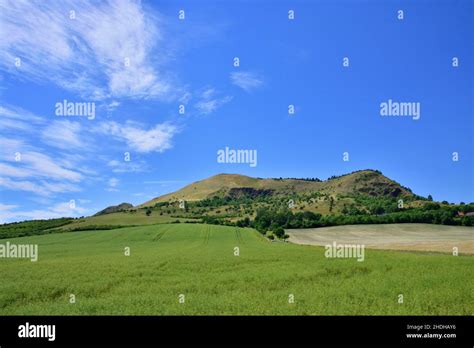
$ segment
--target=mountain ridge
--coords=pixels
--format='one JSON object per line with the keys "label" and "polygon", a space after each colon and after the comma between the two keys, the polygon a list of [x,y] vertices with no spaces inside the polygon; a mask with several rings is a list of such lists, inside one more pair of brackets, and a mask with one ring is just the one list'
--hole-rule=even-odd
{"label": "mountain ridge", "polygon": [[241,195],[244,188],[250,196],[261,195],[286,196],[298,194],[318,192],[329,195],[361,193],[371,196],[387,196],[391,197],[408,196],[413,196],[412,191],[384,175],[379,170],[365,169],[337,176],[332,176],[326,180],[297,178],[256,178],[239,174],[220,173],[192,183],[174,192],[159,196],[141,204],[137,207],[151,207],[158,203],[178,201],[197,201],[217,197],[223,197],[231,195]]}

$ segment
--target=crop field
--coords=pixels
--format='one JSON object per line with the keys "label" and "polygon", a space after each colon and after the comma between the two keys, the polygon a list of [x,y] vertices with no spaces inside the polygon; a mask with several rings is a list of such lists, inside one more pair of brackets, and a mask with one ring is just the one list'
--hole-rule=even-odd
{"label": "crop field", "polygon": [[[326,258],[322,247],[268,241],[253,229],[197,224],[161,224],[109,230],[61,233],[0,240],[0,243],[38,244],[39,258],[36,263],[26,259],[0,258],[0,315],[120,315],[371,315],[470,315],[474,313],[473,285],[474,275],[474,256],[374,250],[365,250],[365,260]],[[398,301],[403,294],[403,302]]]}
{"label": "crop field", "polygon": [[307,229],[290,229],[285,232],[290,236],[289,241],[297,244],[318,245],[323,246],[335,242],[341,244],[345,243],[350,244],[363,244],[368,248],[380,249],[403,250],[433,251],[438,252],[452,253],[455,247],[460,254],[474,254],[474,227],[437,225],[431,224],[377,224],[375,225],[349,225]]}
{"label": "crop field", "polygon": [[126,212],[120,212],[101,215],[88,217],[76,220],[69,224],[60,227],[57,229],[66,231],[68,230],[96,225],[118,225],[122,226],[133,225],[144,225],[164,223],[170,223],[178,220],[181,222],[189,221],[193,219],[177,218],[167,215],[163,215],[153,214],[147,217],[144,210],[140,210],[134,213]]}

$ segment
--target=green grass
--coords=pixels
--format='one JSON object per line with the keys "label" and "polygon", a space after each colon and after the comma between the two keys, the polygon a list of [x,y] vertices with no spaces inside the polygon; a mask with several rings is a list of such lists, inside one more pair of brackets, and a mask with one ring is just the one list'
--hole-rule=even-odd
{"label": "green grass", "polygon": [[[472,315],[474,311],[473,296],[474,260],[472,256],[454,256],[435,254],[366,250],[364,263],[351,259],[325,259],[324,248],[283,243],[272,243],[264,239],[255,230],[221,226],[194,224],[163,224],[102,231],[65,233],[9,239],[12,244],[35,243],[39,245],[39,261],[0,259],[0,315],[106,314],[197,315],[295,315],[299,314],[326,315],[462,315]],[[288,294],[295,294],[295,304],[288,304]],[[76,295],[76,304],[70,304],[68,298],[71,293]],[[398,294],[404,294],[404,304],[397,304]],[[131,247],[131,256],[124,256],[124,247]],[[178,302],[179,293],[186,296],[184,305]],[[240,247],[240,256],[234,256],[234,246]]]}
{"label": "green grass", "polygon": [[120,212],[88,217],[73,221],[72,223],[60,227],[57,229],[65,231],[77,228],[81,228],[96,225],[104,225],[108,226],[113,225],[118,225],[122,226],[127,225],[146,225],[153,224],[170,223],[179,220],[182,222],[193,220],[192,219],[182,218],[178,218],[167,215],[160,215],[159,212],[154,212],[149,216],[146,215],[145,210],[140,210],[134,213],[126,212]]}

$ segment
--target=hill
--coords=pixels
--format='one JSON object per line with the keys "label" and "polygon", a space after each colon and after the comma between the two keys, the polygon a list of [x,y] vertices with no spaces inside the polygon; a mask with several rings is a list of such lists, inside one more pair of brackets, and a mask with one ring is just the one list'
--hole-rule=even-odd
{"label": "hill", "polygon": [[121,203],[121,204],[113,206],[110,206],[102,210],[95,214],[96,216],[106,214],[114,213],[131,209],[132,207],[133,209],[133,205],[129,203]]}
{"label": "hill", "polygon": [[178,191],[157,197],[140,205],[140,207],[146,207],[153,206],[157,203],[180,201],[178,200],[193,201],[208,199],[215,197],[243,197],[270,196],[279,197],[317,193],[328,196],[362,194],[370,196],[393,197],[409,197],[414,195],[411,191],[385,176],[381,172],[374,170],[362,170],[339,176],[334,176],[325,181],[314,181],[303,179],[270,179],[254,178],[242,175],[232,174],[220,174],[188,185]]}
{"label": "hill", "polygon": [[324,181],[314,178],[301,179],[295,178],[276,178],[264,179],[235,174],[221,174],[190,184],[175,192],[160,196],[135,207],[128,203],[124,203],[104,209],[93,216],[77,218],[56,224],[43,224],[42,230],[38,231],[38,225],[27,222],[2,226],[0,238],[7,238],[13,236],[71,231],[102,230],[120,227],[181,222],[200,222],[244,227],[251,226],[263,233],[272,232],[279,238],[284,237],[283,229],[294,228],[308,228],[357,224],[416,223],[430,223],[448,225],[473,226],[474,217],[467,214],[474,211],[474,203],[456,205],[445,202],[438,203],[415,194],[410,190],[376,170],[361,170],[339,176],[333,176]]}

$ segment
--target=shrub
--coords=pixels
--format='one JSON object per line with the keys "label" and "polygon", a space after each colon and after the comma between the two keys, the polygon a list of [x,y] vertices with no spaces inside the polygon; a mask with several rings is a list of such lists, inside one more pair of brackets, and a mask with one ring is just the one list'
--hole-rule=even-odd
{"label": "shrub", "polygon": [[279,238],[283,238],[285,234],[285,232],[283,228],[279,226],[280,227],[276,227],[273,231],[274,235],[278,237]]}

